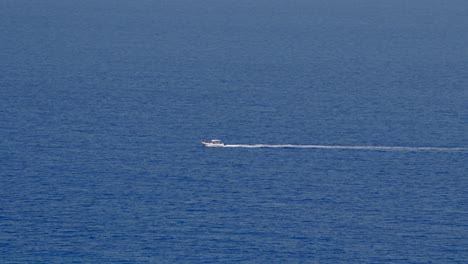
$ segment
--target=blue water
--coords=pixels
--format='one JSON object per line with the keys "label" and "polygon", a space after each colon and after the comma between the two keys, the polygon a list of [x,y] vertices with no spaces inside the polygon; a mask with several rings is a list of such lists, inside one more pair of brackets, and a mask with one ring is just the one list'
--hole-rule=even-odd
{"label": "blue water", "polygon": [[[443,1],[307,0],[235,0],[157,0],[64,0],[0,0],[0,263],[466,263],[468,259],[468,63],[467,54],[468,2],[460,0]],[[374,146],[367,148],[202,148],[201,139],[222,138],[227,144],[286,144],[332,146]]]}

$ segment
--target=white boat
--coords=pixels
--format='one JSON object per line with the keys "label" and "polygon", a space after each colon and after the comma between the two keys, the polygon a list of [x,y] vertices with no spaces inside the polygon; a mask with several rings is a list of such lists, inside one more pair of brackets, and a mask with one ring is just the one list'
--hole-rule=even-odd
{"label": "white boat", "polygon": [[225,145],[221,140],[217,139],[213,139],[209,141],[205,140],[203,140],[202,143],[205,147],[223,147]]}

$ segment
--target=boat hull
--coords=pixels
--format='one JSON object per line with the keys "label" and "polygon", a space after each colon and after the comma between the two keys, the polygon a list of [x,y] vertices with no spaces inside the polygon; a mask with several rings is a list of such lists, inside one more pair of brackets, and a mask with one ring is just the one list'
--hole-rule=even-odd
{"label": "boat hull", "polygon": [[224,145],[225,144],[221,143],[222,144],[216,143],[202,142],[203,146],[208,147],[224,147]]}
{"label": "boat hull", "polygon": [[208,141],[204,140],[201,143],[204,145],[202,146],[209,147],[224,147],[225,144],[220,140],[215,139],[213,140]]}

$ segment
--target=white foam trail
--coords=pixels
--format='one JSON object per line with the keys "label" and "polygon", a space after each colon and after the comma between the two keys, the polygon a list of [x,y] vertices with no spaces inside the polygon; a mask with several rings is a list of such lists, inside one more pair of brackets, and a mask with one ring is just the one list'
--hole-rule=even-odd
{"label": "white foam trail", "polygon": [[468,148],[454,147],[413,147],[391,146],[350,146],[328,145],[305,145],[283,144],[278,145],[264,144],[227,144],[222,147],[229,148],[302,148],[325,149],[339,149],[362,150],[371,150],[394,151],[463,151],[461,152],[468,151]]}

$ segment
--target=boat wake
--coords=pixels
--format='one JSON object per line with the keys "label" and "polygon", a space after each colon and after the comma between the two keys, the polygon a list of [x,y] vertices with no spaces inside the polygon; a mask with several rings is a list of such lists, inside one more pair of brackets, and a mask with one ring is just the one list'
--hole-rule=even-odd
{"label": "boat wake", "polygon": [[226,144],[221,147],[228,148],[299,148],[322,149],[333,149],[356,150],[369,150],[392,151],[459,151],[463,152],[468,151],[468,148],[452,147],[414,147],[392,146],[350,146],[328,145],[305,145],[283,144],[276,145],[268,144]]}

